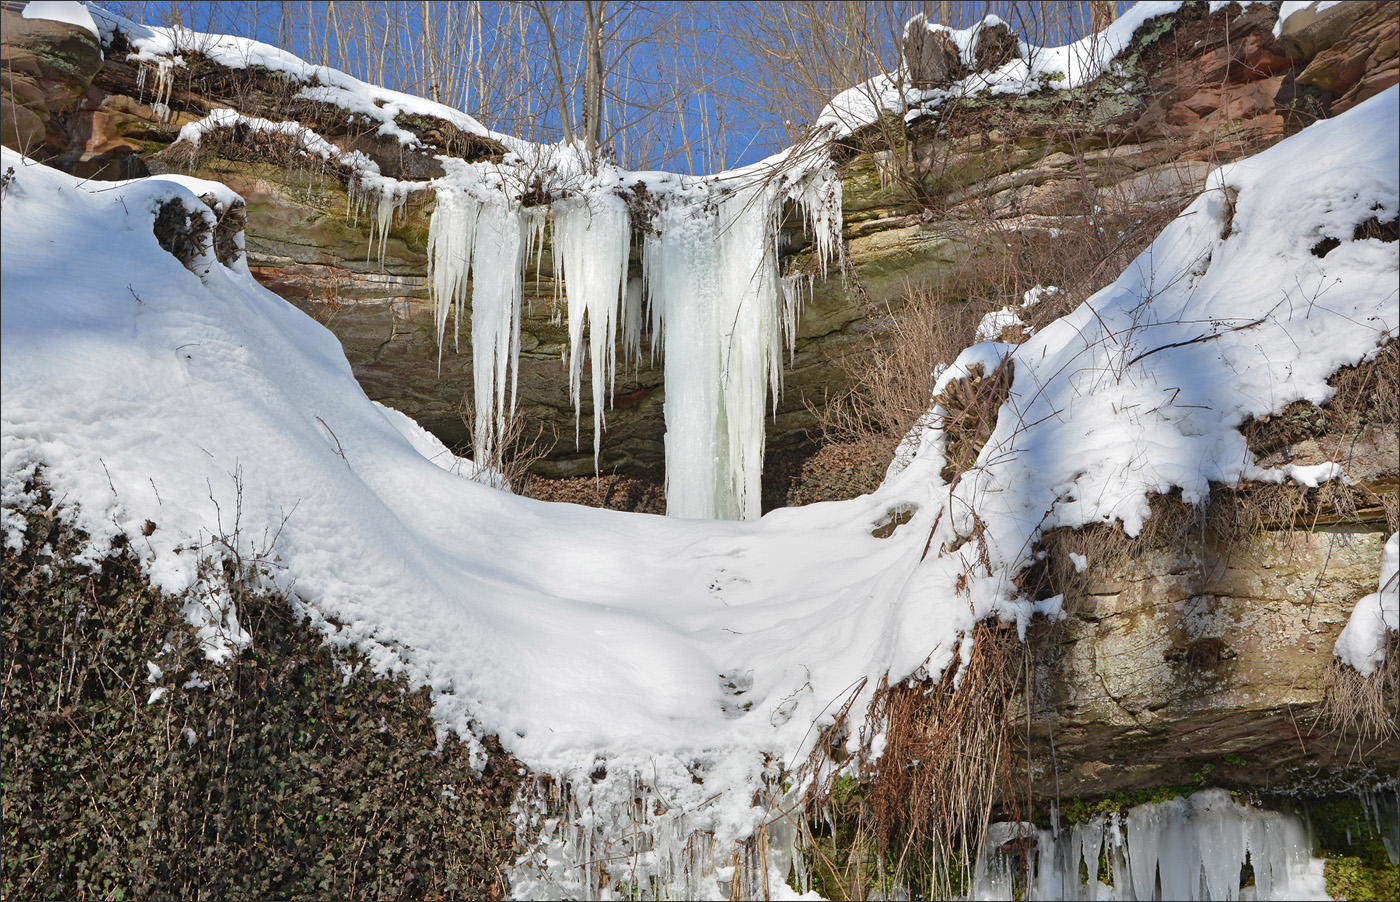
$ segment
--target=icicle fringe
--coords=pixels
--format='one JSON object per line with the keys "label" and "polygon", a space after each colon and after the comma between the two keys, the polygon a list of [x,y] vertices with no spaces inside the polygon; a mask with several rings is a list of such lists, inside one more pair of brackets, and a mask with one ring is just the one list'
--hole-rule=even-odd
{"label": "icicle fringe", "polygon": [[[619,173],[584,188],[561,189],[548,208],[553,224],[552,262],[566,308],[569,339],[565,360],[576,419],[576,442],[581,444],[584,357],[588,357],[595,469],[600,466],[601,439],[616,379],[619,334],[624,359],[640,360],[644,324],[650,323],[652,359],[660,348],[664,363],[668,514],[679,517],[749,519],[761,514],[761,475],[765,441],[764,416],[775,409],[782,387],[783,344],[793,353],[804,293],[810,294],[812,277],[779,274],[778,235],[783,205],[795,203],[812,238],[820,273],[841,260],[841,187],[827,158],[805,154],[800,164],[721,180],[672,180],[667,190],[648,188],[658,207],[642,242],[641,279],[628,278],[633,226],[627,203],[613,186],[626,181]],[[493,164],[463,164],[435,183],[438,198],[429,233],[430,281],[439,346],[445,343],[448,314],[460,325],[471,279],[477,455],[491,452],[503,434],[503,420],[513,408],[519,343],[521,283],[526,261],[542,247],[545,206],[520,210],[513,205],[524,192],[507,169]],[[373,235],[379,235],[381,264],[386,225],[400,199],[381,194]],[[504,391],[508,373],[512,385],[509,404]]]}

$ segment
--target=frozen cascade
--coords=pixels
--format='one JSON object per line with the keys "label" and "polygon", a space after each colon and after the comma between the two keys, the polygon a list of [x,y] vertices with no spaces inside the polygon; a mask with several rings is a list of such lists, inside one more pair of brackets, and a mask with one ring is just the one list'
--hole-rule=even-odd
{"label": "frozen cascade", "polygon": [[523,269],[532,252],[542,245],[546,211],[540,207],[525,209],[510,204],[503,193],[483,192],[484,200],[464,191],[438,190],[438,205],[429,224],[429,274],[440,348],[443,341],[448,310],[456,309],[459,324],[469,278],[471,286],[471,334],[473,361],[474,461],[486,466],[502,443],[514,408],[520,337],[521,289]]}
{"label": "frozen cascade", "polygon": [[661,211],[657,234],[648,236],[645,247],[645,278],[655,337],[660,334],[665,356],[667,451],[666,495],[669,515],[696,518],[754,519],[761,511],[761,476],[765,441],[764,416],[782,388],[782,342],[794,347],[802,293],[801,276],[780,278],[777,254],[778,219],[784,199],[794,200],[802,209],[814,235],[817,259],[823,270],[840,252],[840,182],[822,171],[785,192],[773,179],[753,178],[704,205],[674,202]]}
{"label": "frozen cascade", "polygon": [[777,392],[781,374],[781,336],[775,233],[775,212],[762,183],[737,190],[702,208],[689,204],[671,204],[662,214],[658,236],[649,236],[646,245],[648,296],[653,315],[653,334],[661,333],[665,359],[666,487],[668,515],[695,518],[753,518],[759,514],[764,435],[763,420],[769,391]]}
{"label": "frozen cascade", "polygon": [[[789,175],[747,175],[722,188],[714,181],[688,182],[655,191],[661,207],[643,243],[643,279],[628,281],[631,221],[625,200],[605,188],[594,188],[553,203],[555,271],[562,274],[568,311],[570,395],[579,414],[586,327],[593,401],[595,462],[615,373],[619,330],[625,356],[640,357],[645,305],[650,310],[653,348],[664,354],[668,514],[692,518],[754,518],[761,512],[760,481],[765,443],[764,416],[781,389],[783,341],[794,348],[802,297],[810,291],[811,276],[780,277],[777,252],[779,215],[785,200],[797,204],[812,235],[821,272],[840,257],[840,183],[828,166],[807,162]],[[440,348],[444,341],[448,311],[455,310],[460,324],[469,278],[472,274],[473,342],[477,435],[496,431],[498,438],[476,442],[479,457],[498,439],[507,411],[504,392],[507,365],[514,374],[518,342],[521,270],[543,225],[543,209],[513,212],[499,175],[467,165],[440,182],[429,237],[430,276]],[[388,218],[403,200],[385,190],[378,209],[381,252]],[[492,273],[483,286],[480,273]]]}
{"label": "frozen cascade", "polygon": [[[543,208],[526,209],[513,208],[502,199],[482,203],[477,215],[472,254],[472,325],[474,420],[474,460],[481,466],[492,460],[503,441],[514,406],[520,338],[521,288],[523,266],[531,251],[540,243],[546,216]],[[511,382],[507,404],[507,378]]]}
{"label": "frozen cascade", "polygon": [[[990,824],[984,854],[975,871],[972,899],[1011,899],[1014,888],[1025,887],[1025,899],[1104,900],[1166,899],[1327,899],[1321,861],[1311,857],[1311,840],[1298,817],[1237,804],[1225,790],[1208,790],[1183,798],[1135,807],[1124,817],[1099,818],[1055,832],[1024,823]],[[1255,885],[1240,888],[1242,869],[1252,865]],[[1001,852],[1001,848],[1029,847],[1024,863],[1017,852]],[[1081,880],[1081,863],[1089,879]]]}
{"label": "frozen cascade", "polygon": [[736,820],[732,806],[714,805],[715,790],[693,780],[692,768],[674,758],[650,762],[643,772],[612,767],[605,772],[580,770],[557,779],[544,779],[518,796],[513,808],[517,836],[533,838],[508,873],[514,898],[556,899],[781,898],[793,863],[797,833],[794,820],[784,814],[797,807],[800,788],[783,795],[776,783],[776,772],[758,767],[759,772],[732,773],[750,794],[756,792],[760,802]]}
{"label": "frozen cascade", "polygon": [[667,511],[669,515],[696,518],[737,516],[727,475],[720,462],[728,463],[727,431],[719,428],[722,415],[718,315],[715,299],[718,295],[718,252],[715,223],[692,215],[685,208],[662,210],[659,232],[646,236],[644,252],[646,290],[652,315],[653,341],[661,341],[665,363],[666,487]]}
{"label": "frozen cascade", "polygon": [[580,415],[584,325],[588,324],[595,460],[597,466],[606,401],[611,395],[616,366],[615,355],[618,320],[623,319],[627,349],[634,354],[640,338],[639,315],[631,312],[636,303],[628,304],[628,263],[631,223],[625,202],[613,193],[600,191],[556,202],[552,209],[554,225],[553,240],[554,272],[563,274],[568,313],[569,345],[569,386],[577,421]]}

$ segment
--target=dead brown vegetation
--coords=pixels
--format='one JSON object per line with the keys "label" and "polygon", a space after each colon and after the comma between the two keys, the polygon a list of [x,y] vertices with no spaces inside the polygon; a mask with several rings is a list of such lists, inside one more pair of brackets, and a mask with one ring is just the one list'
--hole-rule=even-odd
{"label": "dead brown vegetation", "polygon": [[[832,773],[814,783],[807,797],[807,843],[813,851],[815,874],[822,889],[834,898],[864,898],[876,888],[887,893],[901,887],[918,898],[949,898],[964,895],[993,810],[1014,812],[1020,799],[1013,788],[1016,767],[1009,740],[1015,726],[1008,714],[1026,676],[1027,648],[1011,625],[987,620],[974,628],[969,659],[955,659],[936,680],[911,679],[893,684],[884,682],[876,689],[864,722],[857,725],[861,751],[850,775],[837,780]],[[817,751],[809,767],[831,756],[840,761],[849,726],[844,713],[828,731],[831,741]],[[885,742],[878,754],[872,745],[877,736]]]}
{"label": "dead brown vegetation", "polygon": [[1358,747],[1381,743],[1400,732],[1397,722],[1397,708],[1400,704],[1400,636],[1393,632],[1388,635],[1384,651],[1384,659],[1370,675],[1363,676],[1356,669],[1336,658],[1331,662],[1324,681],[1324,700],[1319,712],[1319,720],[1339,735],[1356,737]]}
{"label": "dead brown vegetation", "polygon": [[542,500],[633,512],[664,515],[666,510],[664,491],[664,475],[658,466],[646,470],[624,473],[608,473],[586,476],[546,478],[530,473],[518,482],[512,482],[513,489],[519,494]]}
{"label": "dead brown vegetation", "polygon": [[999,412],[1009,394],[1014,372],[1012,361],[1008,357],[988,376],[980,364],[971,365],[966,376],[952,381],[932,400],[947,412],[942,428],[946,438],[945,463],[940,478],[950,484],[975,463],[996,425]]}
{"label": "dead brown vegetation", "polygon": [[[491,454],[485,459],[473,459],[474,472],[470,475],[496,473],[516,494],[529,495],[528,487],[532,479],[530,468],[547,454],[557,441],[557,435],[546,438],[544,424],[536,421],[533,431],[524,416],[514,409],[508,411],[497,435],[488,444]],[[477,428],[474,402],[471,394],[464,394],[458,406],[459,417],[469,433]]]}

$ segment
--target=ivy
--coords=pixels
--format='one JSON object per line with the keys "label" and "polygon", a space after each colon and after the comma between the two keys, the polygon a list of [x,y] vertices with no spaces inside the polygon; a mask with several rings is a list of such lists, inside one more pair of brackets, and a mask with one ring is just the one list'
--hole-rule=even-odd
{"label": "ivy", "polygon": [[[0,781],[4,787],[3,848],[0,852],[0,896],[7,898],[384,898],[499,897],[514,844],[508,812],[518,780],[519,767],[492,744],[487,769],[478,776],[463,745],[451,741],[438,749],[428,693],[365,671],[347,682],[318,634],[295,616],[284,598],[243,592],[239,618],[253,638],[252,649],[221,668],[206,661],[177,603],[152,589],[128,548],[115,549],[93,569],[74,560],[87,538],[37,512],[29,516],[23,549],[0,557],[3,600],[0,604]],[[147,703],[156,688],[167,690],[157,701]]]}

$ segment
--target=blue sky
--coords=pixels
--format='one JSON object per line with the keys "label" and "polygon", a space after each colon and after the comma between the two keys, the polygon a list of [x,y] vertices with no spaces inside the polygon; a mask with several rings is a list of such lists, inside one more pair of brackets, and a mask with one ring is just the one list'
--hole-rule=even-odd
{"label": "blue sky", "polygon": [[[971,24],[989,13],[1003,17],[1026,38],[1054,45],[1081,36],[1087,14],[1084,2],[1021,2],[759,3],[726,1],[703,3],[605,3],[612,38],[605,45],[605,63],[610,69],[606,143],[625,166],[707,172],[755,161],[783,147],[819,110],[823,99],[896,62],[895,39],[901,22],[917,12],[955,26]],[[283,47],[311,61],[329,64],[385,86],[436,98],[471,113],[492,128],[535,140],[556,141],[562,133],[559,92],[541,12],[547,13],[555,31],[571,118],[577,121],[582,3],[408,2],[301,0],[137,0],[106,5],[130,17],[154,25],[179,24],[196,30],[243,35]],[[437,69],[425,63],[430,47],[443,62]]]}

